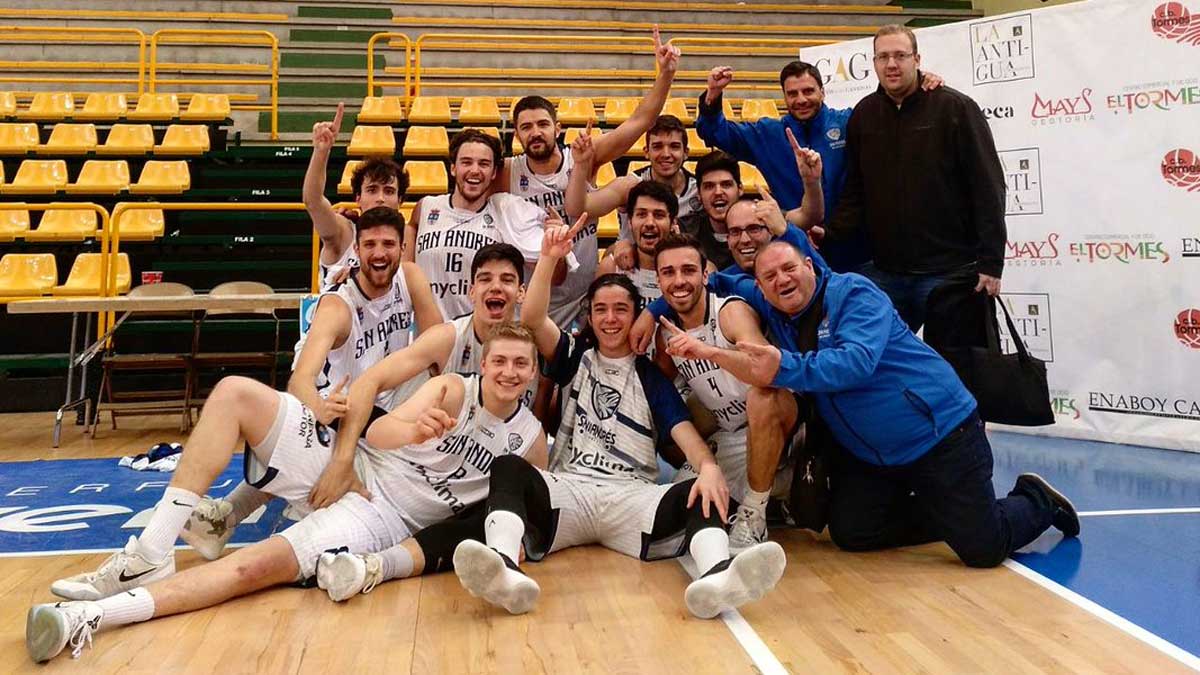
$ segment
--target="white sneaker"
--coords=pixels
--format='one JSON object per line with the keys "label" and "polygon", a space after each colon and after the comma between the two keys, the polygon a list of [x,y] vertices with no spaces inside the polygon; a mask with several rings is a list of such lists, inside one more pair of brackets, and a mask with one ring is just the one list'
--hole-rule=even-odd
{"label": "white sneaker", "polygon": [[457,545],[453,558],[454,570],[463,586],[472,596],[479,597],[494,605],[501,606],[512,614],[524,614],[532,609],[540,594],[540,588],[535,581],[520,571],[517,565],[506,556],[478,541],[466,540]]}
{"label": "white sneaker", "polygon": [[761,598],[776,585],[782,576],[786,563],[786,557],[781,546],[775,542],[766,542],[754,546],[714,567],[688,586],[685,592],[685,603],[694,616],[705,619],[714,617],[722,612]]}
{"label": "white sneaker", "polygon": [[104,613],[97,602],[69,602],[35,605],[27,612],[26,637],[26,647],[31,658],[36,662],[44,662],[59,654],[69,644],[72,649],[72,658],[78,658],[85,645],[91,646],[93,632],[98,629]]}
{"label": "white sneaker", "polygon": [[174,551],[169,552],[160,562],[147,561],[137,550],[137,538],[131,536],[124,549],[111,555],[95,572],[79,574],[55,581],[51,586],[51,593],[70,600],[97,600],[169,577],[175,573]]}
{"label": "white sneaker", "polygon": [[318,587],[327,591],[332,601],[339,602],[344,601],[360,593],[368,594],[382,581],[382,560],[378,554],[354,554],[344,551],[339,553],[325,552],[320,555],[317,566],[317,579]]}
{"label": "white sneaker", "polygon": [[180,537],[207,560],[216,560],[235,531],[237,524],[233,519],[233,505],[228,500],[205,497],[199,501],[193,510],[185,527],[180,533]]}
{"label": "white sneaker", "polygon": [[729,531],[729,547],[731,552],[735,554],[767,541],[768,534],[765,505],[761,508],[753,508],[746,505],[740,505],[732,520],[732,524]]}

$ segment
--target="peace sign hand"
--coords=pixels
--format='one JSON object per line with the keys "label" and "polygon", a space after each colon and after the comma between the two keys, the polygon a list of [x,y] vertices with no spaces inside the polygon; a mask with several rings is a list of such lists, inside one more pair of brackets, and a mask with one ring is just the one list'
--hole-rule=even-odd
{"label": "peace sign hand", "polygon": [[658,26],[656,24],[652,30],[656,60],[660,72],[664,72],[673,75],[677,71],[679,59],[681,54],[680,49],[674,45],[662,43]]}
{"label": "peace sign hand", "polygon": [[574,170],[579,170],[589,174],[595,157],[593,140],[592,138],[593,120],[589,119],[584,131],[577,138],[572,141],[571,148],[573,161],[578,168]]}

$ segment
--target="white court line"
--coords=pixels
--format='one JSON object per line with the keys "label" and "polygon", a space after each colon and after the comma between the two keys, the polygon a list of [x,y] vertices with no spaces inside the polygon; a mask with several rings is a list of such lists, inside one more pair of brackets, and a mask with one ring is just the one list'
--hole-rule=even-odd
{"label": "white court line", "polygon": [[1010,559],[1002,563],[1008,568],[1128,634],[1171,657],[1196,671],[1200,671],[1200,658],[1087,598],[1065,587],[1016,561]]}
{"label": "white court line", "polygon": [[[19,552],[0,552],[0,558],[42,557],[47,556],[111,553],[123,550],[123,546],[119,548],[81,549],[65,550],[54,550]],[[251,542],[247,543],[227,543],[224,548],[228,549],[245,547],[257,542]],[[192,547],[187,545],[176,545],[175,550],[192,550]]]}
{"label": "white court line", "polygon": [[[758,671],[764,675],[785,675],[789,672],[771,651],[764,641],[760,638],[753,628],[735,608],[721,613],[720,617],[743,649],[752,660]],[[694,561],[689,554],[677,559],[688,575],[693,579],[698,578],[699,574]]]}
{"label": "white court line", "polygon": [[1077,515],[1081,517],[1102,516],[1148,515],[1179,514],[1200,513],[1200,507],[1187,507],[1183,508],[1132,509],[1118,510],[1084,511],[1078,512]]}

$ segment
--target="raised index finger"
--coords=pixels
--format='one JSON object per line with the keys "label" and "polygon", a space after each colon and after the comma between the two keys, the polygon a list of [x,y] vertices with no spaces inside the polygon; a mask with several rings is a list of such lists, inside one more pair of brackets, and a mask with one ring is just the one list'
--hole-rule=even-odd
{"label": "raised index finger", "polygon": [[567,239],[572,240],[584,226],[588,221],[589,214],[585,210],[579,217],[568,232],[567,235]]}
{"label": "raised index finger", "polygon": [[654,48],[656,53],[660,50],[661,46],[661,41],[659,29],[658,25],[654,24],[652,28],[652,33],[654,44]]}
{"label": "raised index finger", "polygon": [[785,133],[791,145],[794,152],[798,152],[801,148],[792,131],[790,128],[785,127]]}
{"label": "raised index finger", "polygon": [[340,131],[344,113],[344,103],[339,101],[337,108],[332,124],[332,129],[335,135]]}
{"label": "raised index finger", "polygon": [[660,316],[659,319],[660,324],[672,333],[680,335],[685,333],[680,328],[673,323],[667,320],[665,316]]}

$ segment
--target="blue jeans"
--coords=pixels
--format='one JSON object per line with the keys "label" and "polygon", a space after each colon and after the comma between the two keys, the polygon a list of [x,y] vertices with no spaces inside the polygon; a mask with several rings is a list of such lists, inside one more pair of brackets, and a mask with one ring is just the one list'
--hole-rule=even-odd
{"label": "blue jeans", "polygon": [[947,275],[943,274],[920,275],[916,274],[899,274],[885,271],[880,269],[872,263],[866,263],[857,272],[869,278],[888,295],[900,316],[914,333],[924,324],[926,315],[926,303],[930,292],[944,281]]}
{"label": "blue jeans", "polygon": [[833,477],[829,527],[831,539],[843,550],[862,551],[945,541],[966,565],[974,567],[995,567],[1016,550],[1034,540],[1052,524],[1055,506],[1047,494],[1021,483],[1005,498],[997,500],[992,483],[993,457],[980,417],[974,413],[920,459],[903,466],[882,466],[866,463],[842,451]]}

